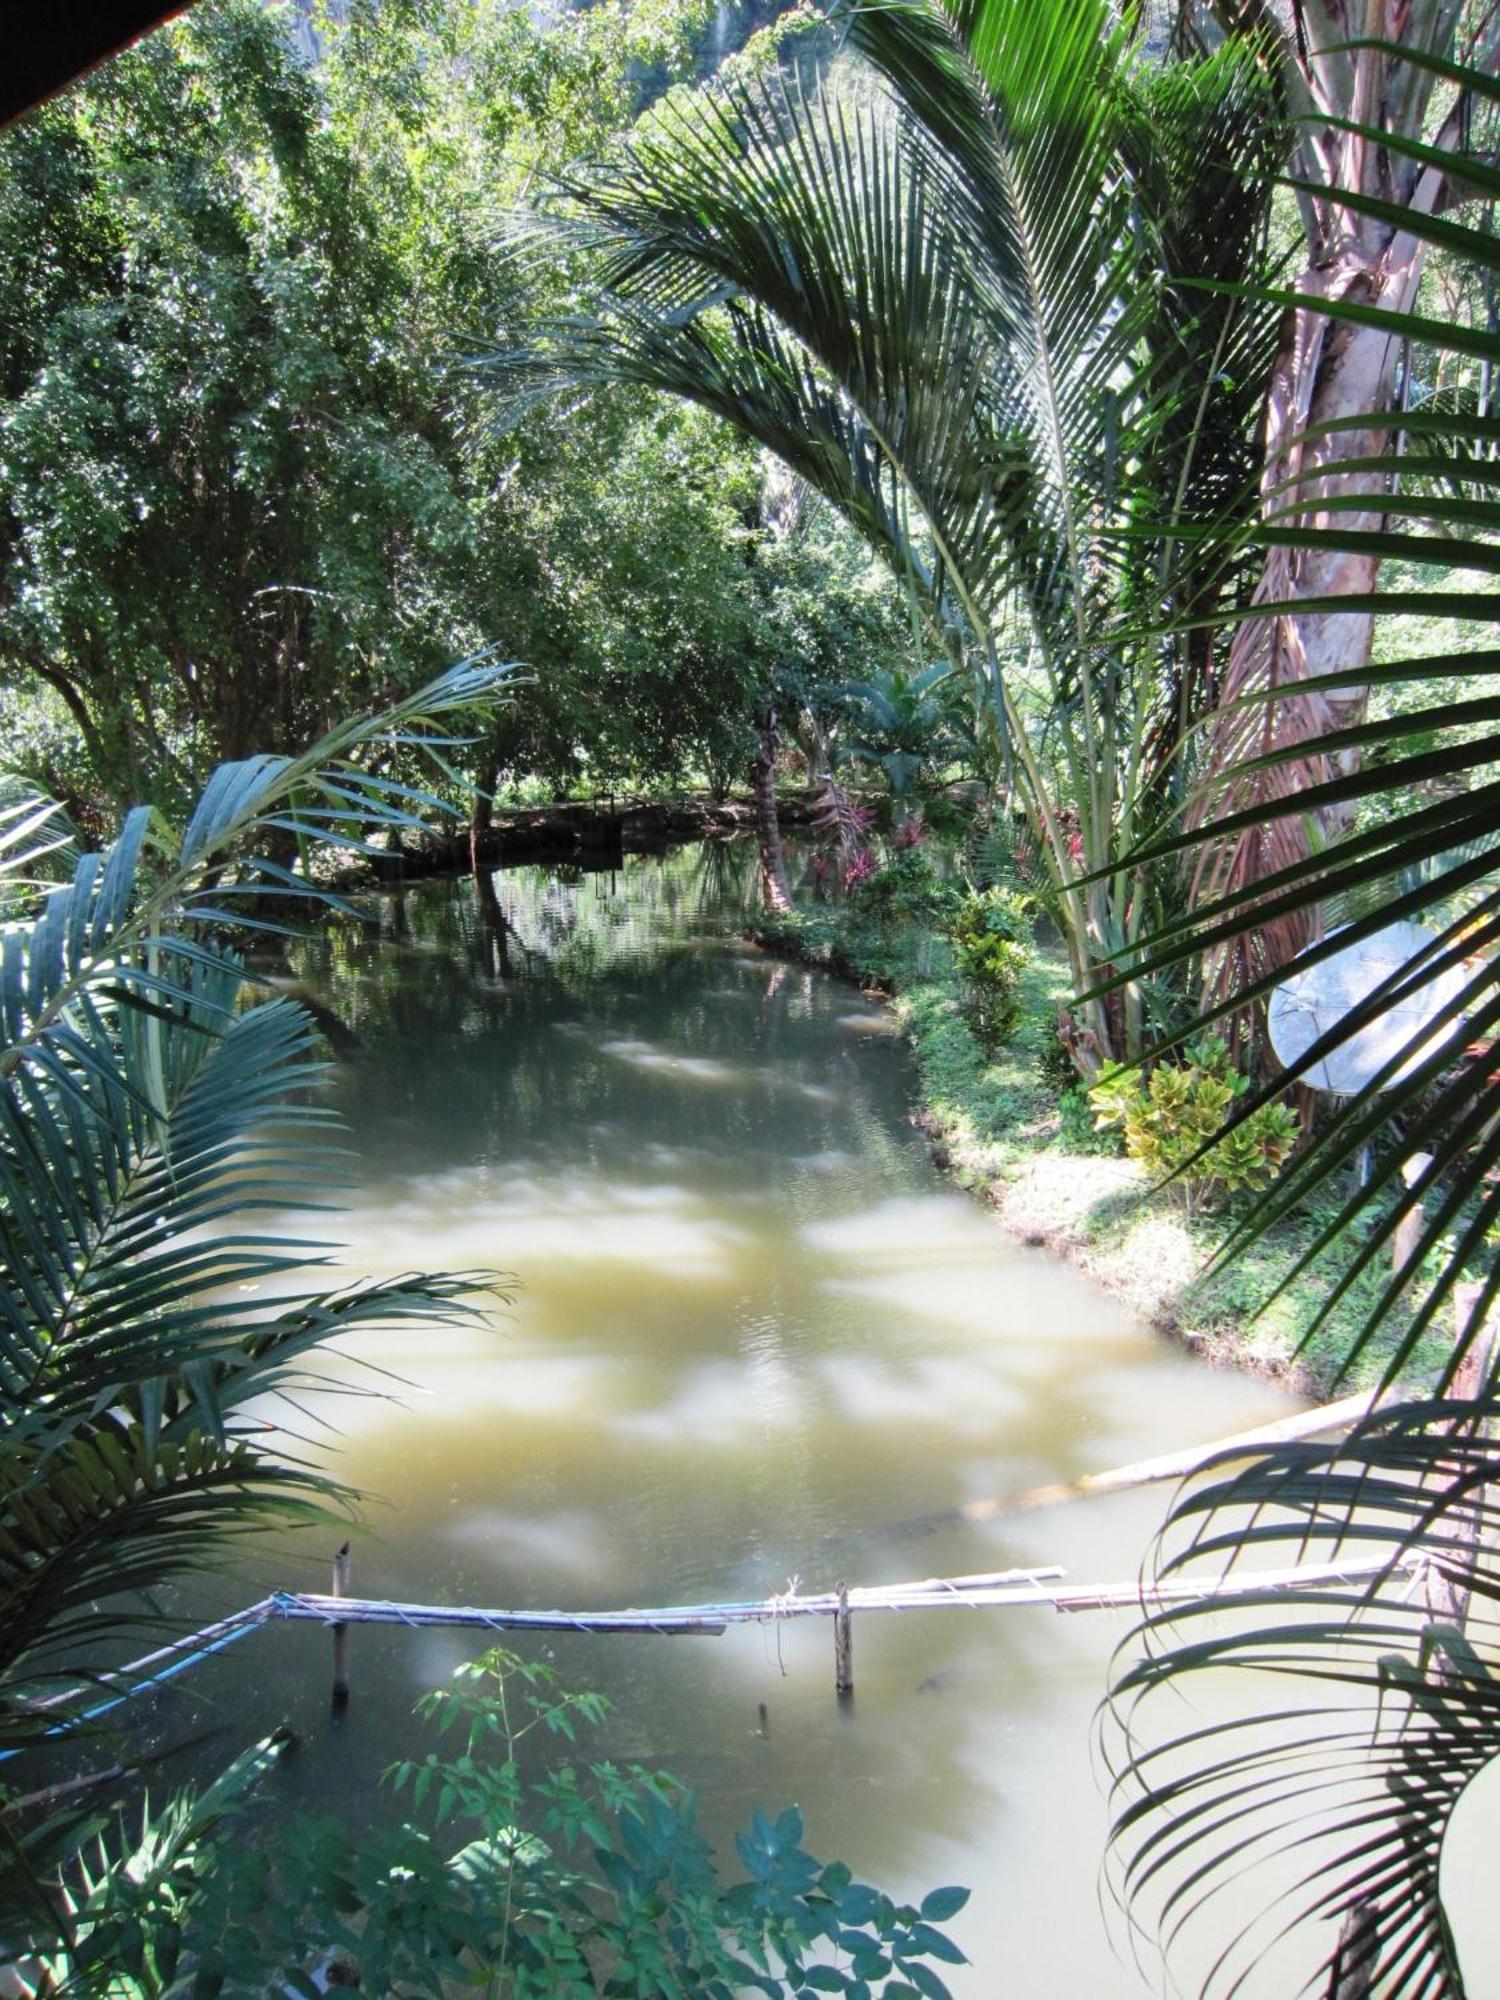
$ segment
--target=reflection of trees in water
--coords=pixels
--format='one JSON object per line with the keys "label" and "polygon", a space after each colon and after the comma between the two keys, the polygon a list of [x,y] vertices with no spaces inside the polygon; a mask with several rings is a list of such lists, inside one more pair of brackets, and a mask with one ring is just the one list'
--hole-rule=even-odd
{"label": "reflection of trees in water", "polygon": [[660,855],[630,855],[622,865],[593,870],[572,862],[488,872],[460,881],[427,882],[372,898],[358,919],[337,916],[314,938],[290,948],[293,970],[330,1005],[340,1000],[368,1016],[402,983],[386,976],[382,947],[403,947],[471,968],[485,978],[540,978],[565,984],[626,976],[673,944],[690,945],[689,931],[720,929],[750,908],[749,852],[743,843],[705,842]]}
{"label": "reflection of trees in water", "polygon": [[[670,1147],[696,1143],[711,1152],[763,1144],[766,1092],[812,1088],[776,1056],[778,1009],[752,1006],[768,975],[760,963],[736,963],[733,937],[754,896],[753,856],[747,844],[705,843],[595,871],[573,864],[500,871],[478,879],[425,883],[372,900],[363,918],[337,917],[316,937],[292,947],[293,975],[305,992],[349,1027],[360,1052],[340,1071],[366,1158],[427,1170],[441,1157],[568,1153],[580,1120],[596,1128],[599,1157],[628,1172],[632,1145],[657,1133]],[[821,1056],[838,1090],[855,1091],[855,1073],[840,1039]],[[660,1085],[668,1075],[682,1086],[664,1107]],[[810,1102],[800,1115],[804,1126],[819,1110]]]}

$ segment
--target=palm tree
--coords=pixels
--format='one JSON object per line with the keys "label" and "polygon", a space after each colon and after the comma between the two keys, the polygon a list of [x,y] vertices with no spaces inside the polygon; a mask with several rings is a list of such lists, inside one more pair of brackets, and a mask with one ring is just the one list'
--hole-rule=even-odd
{"label": "palm tree", "polygon": [[[1234,945],[1268,918],[1329,911],[1346,928],[1303,953],[1310,963],[1404,918],[1426,918],[1433,943],[1275,1081],[1277,1090],[1446,970],[1462,987],[1431,1027],[1399,1044],[1373,1085],[1337,1108],[1283,1182],[1228,1236],[1225,1261],[1294,1207],[1321,1194],[1334,1213],[1302,1261],[1334,1260],[1325,1317],[1360,1273],[1383,1267],[1404,1220],[1403,1249],[1344,1359],[1375,1364],[1388,1388],[1407,1370],[1409,1401],[1382,1409],[1338,1445],[1302,1444],[1222,1460],[1173,1507],[1153,1569],[1160,1575],[1227,1580],[1231,1593],[1146,1617],[1120,1650],[1109,1731],[1120,1765],[1116,1852],[1132,1907],[1178,1948],[1211,1911],[1217,1926],[1205,1991],[1255,1991],[1255,1965],[1283,1934],[1302,1939],[1306,1992],[1341,2000],[1372,1994],[1460,2000],[1465,1975],[1444,1906],[1440,1864],[1457,1800],[1500,1751],[1500,1569],[1495,1558],[1500,1365],[1484,1331],[1500,1284],[1500,1067],[1494,1056],[1500,1013],[1500,863],[1494,745],[1500,648],[1451,655],[1430,651],[1371,669],[1356,655],[1292,689],[1248,691],[1240,715],[1266,717],[1269,749],[1226,776],[1237,805],[1215,828],[1208,816],[1178,844],[1189,855],[1220,835],[1323,810],[1349,829],[1320,853],[1295,850],[1259,882],[1235,882],[1146,949],[1153,964]],[[1403,412],[1400,445],[1353,468],[1380,493],[1379,526],[1362,492],[1309,528],[1295,491],[1265,537],[1275,547],[1364,562],[1393,557],[1494,575],[1500,516],[1494,477],[1500,418],[1472,393]],[[1500,192],[1493,156],[1401,133],[1365,135],[1483,206],[1479,217],[1407,215],[1403,226],[1492,284],[1500,263],[1487,212]],[[1303,308],[1426,354],[1491,369],[1500,356],[1498,331],[1326,297]],[[1334,698],[1371,683],[1398,701],[1394,713],[1287,742],[1274,717],[1282,699]],[[1482,639],[1498,617],[1494,597],[1448,587],[1360,598],[1361,608],[1468,620]],[[1380,1569],[1288,1599],[1256,1583],[1258,1570],[1314,1558]],[[1479,107],[1500,105],[1500,81],[1485,68],[1429,62],[1429,76]],[[1455,1337],[1432,1363],[1439,1313],[1467,1277]],[[1375,1146],[1368,1185],[1341,1184],[1351,1152]],[[1365,421],[1347,413],[1318,425],[1310,450]],[[1384,196],[1344,195],[1353,216],[1384,214]],[[1272,967],[1242,991],[1263,996],[1279,975]],[[1237,1914],[1226,1926],[1220,1900],[1232,1883]],[[1307,787],[1306,757],[1326,775]],[[1266,781],[1252,805],[1240,787]],[[1292,1989],[1284,1966],[1269,1990]]]}
{"label": "palm tree", "polygon": [[[1238,47],[1158,71],[1139,64],[1105,0],[897,0],[848,12],[846,55],[813,96],[778,74],[668,101],[606,158],[565,173],[522,240],[584,250],[593,279],[587,304],[481,364],[511,410],[574,385],[626,379],[698,402],[757,440],[849,519],[913,591],[944,653],[967,661],[1047,863],[1079,980],[1150,926],[1154,884],[1118,864],[1185,796],[1184,740],[1211,695],[1211,646],[1182,617],[1206,618],[1235,595],[1241,546],[1232,529],[1254,502],[1253,422],[1274,345],[1274,310],[1232,288],[1264,270],[1268,171],[1280,142],[1261,71]],[[1090,1003],[1095,1057],[1141,1044],[1140,996],[1128,986],[1119,1001]],[[1002,664],[1002,632],[1015,611],[1028,631],[1037,698]]]}
{"label": "palm tree", "polygon": [[[374,1326],[467,1317],[480,1277],[423,1275],[327,1288],[316,1250],[256,1223],[256,1212],[304,1201],[322,1205],[339,1171],[334,1115],[311,1094],[322,1073],[312,1021],[291,999],[246,1001],[235,939],[281,929],[278,899],[317,897],[315,882],[265,855],[269,842],[367,844],[373,831],[407,828],[434,799],[390,770],[452,740],[436,728],[493,701],[507,670],[478,663],[455,671],[380,717],[346,724],[300,757],[257,757],[216,771],[179,839],[139,808],[104,853],[71,854],[50,801],[14,800],[0,815],[0,891],[27,911],[0,931],[0,1756],[85,1727],[92,1689],[116,1642],[151,1619],[151,1594],[189,1572],[221,1564],[242,1536],[277,1520],[303,1520],[345,1495],[309,1466],[295,1439],[243,1414],[248,1398],[295,1394],[311,1354],[336,1336]],[[0,1811],[6,1943],[50,1948],[62,1919],[48,1872],[75,1821],[30,1822],[11,1808]]]}
{"label": "palm tree", "polygon": [[[1472,100],[1460,89],[1440,103],[1454,46],[1467,38],[1473,70],[1485,74],[1500,49],[1500,23],[1492,9],[1466,10],[1462,0],[1422,0],[1396,8],[1386,0],[1298,0],[1289,13],[1261,0],[1192,0],[1181,9],[1185,26],[1200,13],[1258,46],[1271,67],[1298,134],[1291,175],[1303,222],[1308,261],[1290,293],[1266,400],[1263,499],[1267,514],[1311,528],[1360,528],[1364,536],[1280,540],[1268,552],[1255,595],[1272,613],[1239,626],[1224,670],[1220,709],[1209,739],[1207,768],[1241,772],[1233,784],[1199,802],[1215,818],[1241,814],[1237,827],[1198,850],[1195,886],[1208,897],[1264,879],[1342,829],[1333,803],[1311,815],[1267,813],[1264,806],[1332,775],[1358,753],[1340,750],[1332,767],[1321,763],[1312,743],[1363,721],[1371,683],[1350,669],[1369,663],[1374,615],[1366,600],[1377,585],[1391,413],[1410,393],[1410,351],[1383,316],[1412,311],[1431,239],[1421,220],[1450,206],[1457,192],[1447,162],[1465,133]],[[1316,932],[1316,914],[1305,911],[1270,918],[1215,955],[1210,990],[1221,996],[1286,963]],[[1244,696],[1277,688],[1283,695],[1271,705],[1246,703]],[[1328,302],[1357,308],[1354,317],[1322,311]]]}
{"label": "palm tree", "polygon": [[949,699],[953,670],[949,662],[941,661],[908,672],[898,667],[872,679],[850,683],[841,691],[853,726],[846,748],[850,756],[882,771],[894,801],[905,801],[925,767],[940,765],[958,749],[961,739],[953,728]]}

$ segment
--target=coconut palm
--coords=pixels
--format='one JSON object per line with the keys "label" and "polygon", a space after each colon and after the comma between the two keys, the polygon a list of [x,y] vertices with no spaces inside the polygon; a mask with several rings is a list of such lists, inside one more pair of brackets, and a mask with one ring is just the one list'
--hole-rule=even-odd
{"label": "coconut palm", "polygon": [[[280,929],[279,900],[318,894],[308,875],[267,856],[268,845],[367,844],[374,831],[407,828],[434,799],[391,772],[424,752],[442,758],[439,725],[492,700],[506,670],[481,663],[457,670],[377,719],[346,724],[301,757],[258,757],[217,770],[180,838],[137,809],[105,852],[76,854],[49,801],[13,800],[0,818],[0,881],[22,913],[0,931],[0,1756],[86,1727],[99,1676],[133,1626],[153,1622],[152,1593],[193,1571],[221,1564],[244,1534],[318,1511],[341,1492],[309,1464],[291,1412],[311,1354],[335,1337],[383,1325],[466,1317],[479,1277],[422,1275],[328,1286],[319,1250],[255,1219],[269,1209],[323,1203],[339,1171],[334,1115],[311,1094],[323,1070],[311,1019],[286,997],[247,1002],[235,940]],[[60,1917],[42,1872],[68,1828],[1,1809],[5,1933],[9,1947],[49,1938]],[[283,1429],[245,1412],[250,1397],[288,1399]]]}
{"label": "coconut palm", "polygon": [[[845,56],[813,95],[777,74],[670,100],[604,159],[565,172],[521,240],[585,252],[592,286],[583,309],[539,326],[482,364],[510,410],[573,385],[626,379],[698,402],[758,440],[852,522],[914,592],[945,655],[967,659],[1051,871],[1069,950],[1080,979],[1150,923],[1150,885],[1114,864],[1181,803],[1184,735],[1212,692],[1205,628],[1140,640],[1166,613],[1207,615],[1234,595],[1241,542],[1231,529],[1253,503],[1253,426],[1274,341],[1274,312],[1226,287],[1264,271],[1268,163],[1279,143],[1261,73],[1237,47],[1163,70],[1141,66],[1106,0],[901,0],[849,10]],[[1139,1044],[1139,997],[1128,988],[1118,1005],[1092,1004],[1096,1054]],[[1006,630],[1017,616],[1026,630],[1034,686],[1001,665]]]}

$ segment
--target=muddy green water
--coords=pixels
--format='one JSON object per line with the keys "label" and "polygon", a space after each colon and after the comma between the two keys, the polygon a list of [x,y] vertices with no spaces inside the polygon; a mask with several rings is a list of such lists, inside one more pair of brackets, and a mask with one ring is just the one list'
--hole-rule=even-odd
{"label": "muddy green water", "polygon": [[[423,886],[379,904],[376,934],[337,925],[298,969],[355,1036],[336,1085],[353,1130],[357,1181],[338,1229],[351,1272],[490,1265],[517,1275],[516,1302],[472,1334],[393,1336],[361,1352],[406,1379],[400,1394],[321,1404],[333,1467],[372,1496],[355,1537],[355,1589],[368,1596],[573,1608],[758,1596],[778,1591],[1060,1562],[1077,1581],[1134,1576],[1163,1499],[1152,1493],[1065,1507],[1005,1523],[902,1534],[909,1518],[1227,1433],[1288,1410],[1273,1388],[1191,1363],[1070,1270],[1008,1240],[989,1214],[936,1173],[908,1120],[914,1073],[882,1010],[845,985],[747,949],[736,934],[748,883],[744,855],[706,847],[596,875],[534,869],[497,874],[488,916],[471,882]],[[903,1894],[958,1880],[976,1892],[953,1931],[974,1961],[954,1991],[1024,2000],[1109,2000],[1153,1989],[1109,1944],[1097,1884],[1106,1812],[1089,1738],[1110,1652],[1128,1620],[1030,1610],[868,1616],[855,1622],[856,1697],[836,1703],[827,1624],[741,1629],[719,1639],[568,1636],[549,1645],[568,1684],[603,1689],[617,1706],[600,1751],[665,1764],[701,1791],[708,1830],[722,1842],[754,1805],[801,1804],[812,1848]],[[277,1781],[288,1802],[378,1812],[380,1766],[427,1740],[408,1711],[476,1642],[473,1635],[356,1630],[351,1710],[329,1721],[326,1636],[282,1625],[250,1639],[172,1695],[168,1726],[229,1724],[229,1742],[288,1718],[303,1740]],[[326,1589],[328,1538],[257,1561],[221,1586],[226,1607],[272,1584]]]}

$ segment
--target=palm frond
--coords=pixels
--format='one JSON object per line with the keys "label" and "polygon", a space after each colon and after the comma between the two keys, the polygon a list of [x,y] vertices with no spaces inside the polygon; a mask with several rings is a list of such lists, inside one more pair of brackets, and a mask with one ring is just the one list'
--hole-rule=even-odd
{"label": "palm frond", "polygon": [[[347,1496],[308,1466],[294,1435],[241,1415],[248,1399],[293,1395],[313,1377],[309,1358],[336,1336],[372,1327],[464,1319],[492,1280],[468,1273],[329,1286],[323,1249],[259,1222],[265,1210],[326,1205],[344,1170],[332,1113],[311,1095],[325,1072],[311,1022],[289,999],[242,1005],[243,969],[229,942],[250,921],[246,898],[280,890],[317,897],[317,885],[258,851],[268,838],[360,844],[377,828],[409,827],[429,797],[411,784],[357,764],[358,752],[410,758],[442,751],[436,727],[495,697],[508,670],[481,664],[458,670],[381,717],[345,726],[300,759],[252,759],[214,774],[181,841],[137,811],[107,853],[83,855],[32,916],[0,931],[0,1573],[0,1742],[14,1748],[66,1723],[72,1709],[37,1711],[34,1699],[62,1674],[86,1680],[98,1650],[165,1582],[221,1561],[240,1536]],[[39,805],[15,816],[18,829],[47,824]]]}
{"label": "palm frond", "polygon": [[[1443,965],[1463,969],[1462,994],[1442,1011],[1449,1042],[1434,1050],[1427,1034],[1397,1047],[1376,1086],[1332,1110],[1291,1172],[1228,1237],[1222,1261],[1308,1198],[1326,1193],[1354,1150],[1376,1142],[1369,1184],[1339,1201],[1301,1265],[1335,1251],[1343,1259],[1328,1310],[1389,1243],[1401,1218],[1428,1199],[1417,1250],[1381,1289],[1345,1356],[1348,1366],[1361,1359],[1399,1304],[1411,1306],[1410,1328],[1382,1360],[1388,1380],[1406,1363],[1460,1276],[1477,1270],[1491,1288],[1489,1237],[1494,1221],[1490,1135],[1500,1117],[1500,1070],[1491,1053],[1496,1026],[1497,809],[1493,754],[1495,648],[1481,643],[1472,652],[1436,653],[1250,688],[1220,710],[1211,728],[1235,762],[1206,779],[1195,821],[1156,851],[1193,858],[1201,894],[1189,913],[1145,940],[1136,972],[1236,954],[1234,977],[1212,991],[1211,1019],[1266,997],[1285,976],[1283,953],[1265,942],[1281,932],[1316,939],[1322,910],[1351,916],[1344,930],[1302,948],[1299,965],[1312,965],[1398,919],[1430,923],[1445,941],[1441,953],[1406,984],[1383,987],[1300,1063],[1240,1101],[1238,1119],[1369,1026]],[[1500,513],[1492,473],[1500,442],[1500,416],[1477,409],[1419,411],[1412,421],[1421,449],[1353,456],[1355,494],[1321,493],[1313,525],[1291,482],[1263,532],[1272,549],[1348,550],[1356,557],[1493,572]],[[1500,335],[1338,298],[1297,300],[1335,324],[1376,325],[1442,352],[1500,360]],[[1500,599],[1482,593],[1364,591],[1314,608],[1390,617],[1409,611],[1460,619],[1482,641],[1500,615]],[[1500,273],[1500,247],[1486,231],[1403,209],[1408,234],[1458,251],[1474,270]],[[1470,171],[1469,155],[1369,131],[1366,135],[1463,184]],[[1400,697],[1394,710],[1349,725],[1339,705],[1349,689],[1368,685]],[[1309,819],[1339,813],[1350,823],[1342,838],[1307,843]],[[1291,608],[1262,589],[1250,622],[1267,622]],[[1437,1155],[1414,1192],[1402,1170],[1417,1152]],[[1370,428],[1370,414],[1317,427],[1318,431]],[[1353,193],[1348,208],[1383,213],[1389,204]],[[1455,703],[1451,684],[1471,676],[1478,688]]]}
{"label": "palm frond", "polygon": [[[697,401],[759,440],[842,510],[916,591],[945,650],[957,629],[973,669],[978,710],[997,717],[1080,974],[1131,935],[1148,904],[1122,880],[1084,891],[1075,886],[1074,829],[1080,827],[1086,869],[1109,863],[1171,804],[1178,746],[1207,689],[1208,647],[1128,651],[1121,604],[1209,613],[1232,583],[1251,461],[1246,372],[1275,315],[1257,301],[1201,289],[1258,273],[1264,252],[1266,150],[1279,142],[1253,67],[1232,52],[1198,65],[1171,91],[1143,84],[1104,0],[983,0],[974,5],[904,0],[848,10],[847,45],[866,68],[839,68],[814,97],[778,77],[672,101],[605,159],[560,175],[543,216],[522,226],[521,240],[583,252],[595,285],[586,309],[533,326],[525,343],[487,358],[483,372],[513,404],[573,383],[625,378]],[[1034,737],[1001,660],[1000,634],[1017,605],[1027,621],[1049,715]],[[1135,525],[1162,510],[1194,529],[1149,543]]]}
{"label": "palm frond", "polygon": [[30,1878],[35,1890],[33,1910],[7,1938],[8,1971],[29,1981],[25,1991],[58,1995],[125,1992],[121,1982],[128,1977],[132,1995],[174,1991],[182,1961],[186,1910],[200,1886],[204,1850],[243,1807],[282,1753],[284,1738],[274,1735],[239,1755],[209,1786],[177,1790],[158,1808],[148,1795],[129,1814],[111,1822],[102,1815],[73,1826],[60,1880],[51,1842],[10,1834],[9,1873]]}
{"label": "palm frond", "polygon": [[[206,788],[179,843],[170,843],[146,807],[131,811],[107,853],[81,855],[69,881],[50,891],[37,920],[0,929],[0,1073],[10,1073],[23,1051],[45,1047],[47,1031],[74,1002],[107,985],[159,1002],[189,1001],[152,962],[153,939],[189,924],[246,925],[256,901],[280,894],[317,896],[317,884],[271,859],[263,845],[272,834],[294,842],[368,849],[371,834],[412,828],[443,807],[432,793],[362,766],[354,759],[373,752],[435,755],[453,740],[438,729],[495,700],[514,674],[510,665],[479,660],[459,666],[380,715],[347,721],[299,757],[258,757],[219,767]],[[178,934],[172,949],[180,963],[195,956],[193,941]],[[0,852],[0,885],[8,868],[22,865],[14,853]]]}
{"label": "palm frond", "polygon": [[[1500,1751],[1500,1578],[1492,1426],[1500,1408],[1494,1396],[1404,1404],[1364,1423],[1342,1444],[1285,1446],[1213,1467],[1175,1503],[1150,1571],[1155,1579],[1218,1581],[1226,1591],[1144,1617],[1120,1648],[1103,1740],[1118,1770],[1113,1837],[1117,1883],[1140,1925],[1153,1929],[1176,1959],[1204,1968],[1205,1994],[1335,1992],[1340,1954],[1359,1953],[1366,1991],[1425,2000],[1460,2000],[1466,1988],[1439,1891],[1443,1843],[1463,1789]],[[1258,1569],[1385,1558],[1384,1574],[1285,1595],[1256,1587]]]}
{"label": "palm frond", "polygon": [[[1386,1384],[1418,1363],[1452,1391],[1381,1413],[1340,1444],[1287,1446],[1221,1463],[1177,1500],[1151,1568],[1155,1576],[1241,1579],[1240,1589],[1144,1618],[1119,1651],[1106,1735],[1116,1767],[1116,1878],[1134,1917],[1215,1995],[1259,1991],[1461,2000],[1466,1977],[1442,1902],[1443,1846],[1464,1787],[1500,1753],[1500,1632],[1494,1434],[1500,1379],[1484,1330],[1500,1288],[1492,1247],[1500,1228],[1500,862],[1493,750],[1495,647],[1423,652],[1390,663],[1237,681],[1213,731],[1233,759],[1210,777],[1206,813],[1158,849],[1194,861],[1212,894],[1143,943],[1148,967],[1238,951],[1238,966],[1209,1013],[1266,997],[1286,974],[1274,933],[1313,938],[1298,963],[1311,966],[1402,918],[1423,920],[1431,942],[1236,1110],[1243,1117],[1360,1034],[1381,1033],[1385,1057],[1368,1087],[1332,1108],[1285,1177],[1225,1234],[1221,1266],[1314,1199],[1326,1214],[1290,1276],[1333,1265],[1319,1329],[1360,1283],[1388,1270],[1342,1357],[1346,1369],[1377,1356]],[[1267,498],[1271,566],[1251,608],[1251,626],[1292,630],[1285,613],[1459,617],[1484,642],[1497,600],[1448,588],[1379,592],[1368,582],[1376,557],[1494,572],[1496,418],[1475,398],[1456,397],[1399,414],[1406,448],[1347,451],[1348,490],[1298,480],[1321,438],[1392,427],[1373,410],[1288,432]],[[1323,340],[1344,324],[1495,364],[1497,335],[1343,297],[1272,296],[1320,316]],[[1492,276],[1498,264],[1493,237],[1445,215],[1320,190],[1320,201],[1391,224]],[[1489,200],[1500,187],[1485,160],[1341,120],[1339,131]],[[1274,1599],[1253,1581],[1266,1559],[1338,1561],[1383,1556],[1385,1576]],[[1348,552],[1359,588],[1297,601],[1293,557]],[[1493,96],[1495,78],[1403,49],[1385,51],[1420,91],[1435,77]],[[1442,978],[1447,998],[1416,1035],[1398,1028],[1393,1011]],[[1478,1277],[1453,1341],[1433,1360],[1439,1314],[1461,1280]],[[1351,723],[1344,699],[1366,685],[1395,706]],[[1349,820],[1341,835],[1308,840],[1309,815],[1336,809]],[[1373,1163],[1362,1187],[1334,1179],[1365,1148]],[[1326,911],[1345,921],[1337,935],[1318,935]]]}

